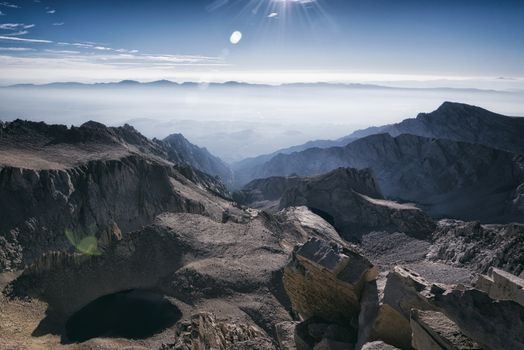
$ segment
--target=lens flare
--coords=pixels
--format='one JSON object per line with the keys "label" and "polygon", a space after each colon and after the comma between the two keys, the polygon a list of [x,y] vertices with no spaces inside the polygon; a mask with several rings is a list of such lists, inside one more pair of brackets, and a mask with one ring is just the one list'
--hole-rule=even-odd
{"label": "lens flare", "polygon": [[241,41],[242,37],[242,33],[239,31],[235,31],[231,34],[230,38],[230,42],[234,45],[238,44]]}

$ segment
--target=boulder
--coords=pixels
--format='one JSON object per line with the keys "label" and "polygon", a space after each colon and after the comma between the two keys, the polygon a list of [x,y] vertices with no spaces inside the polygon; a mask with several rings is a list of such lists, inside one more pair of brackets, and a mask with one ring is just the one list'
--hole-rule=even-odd
{"label": "boulder", "polygon": [[382,341],[372,341],[374,342],[369,342],[363,345],[361,349],[362,350],[397,350],[399,349],[391,345],[387,344]]}
{"label": "boulder", "polygon": [[357,345],[357,349],[369,341],[381,340],[402,349],[411,349],[411,328],[409,320],[411,309],[416,308],[426,310],[436,310],[431,301],[433,294],[442,292],[445,287],[429,283],[416,272],[400,266],[395,266],[392,271],[388,273],[385,287],[383,293],[378,290],[377,283],[373,281],[365,285],[361,300],[361,311],[359,315],[359,335]]}
{"label": "boulder", "polygon": [[295,328],[295,341],[297,350],[302,350],[353,349],[357,338],[357,330],[350,327],[346,327],[331,323],[317,317],[313,317],[298,324]]}
{"label": "boulder", "polygon": [[496,268],[492,268],[488,271],[488,275],[479,275],[477,282],[475,283],[475,287],[487,293],[491,297],[495,299],[508,300],[514,301],[524,307],[524,280],[505,271]]}
{"label": "boulder", "polygon": [[306,319],[317,316],[331,323],[356,326],[360,306],[359,302],[365,283],[375,279],[377,275],[377,268],[355,250],[349,247],[318,239],[312,238],[302,245],[297,247],[293,253],[292,258],[285,268],[283,277],[284,287],[291,301],[293,310],[299,313],[302,318]]}
{"label": "boulder", "polygon": [[446,287],[430,283],[414,271],[400,266],[395,266],[393,270],[388,275],[386,285],[384,291],[384,303],[389,305],[409,321],[411,309],[414,308],[422,310],[437,310],[430,302],[434,292],[442,292]]}
{"label": "boulder", "polygon": [[178,323],[176,329],[176,343],[164,344],[160,347],[160,350],[168,350],[172,349],[181,350],[197,350],[212,349],[216,350],[245,349],[250,349],[271,350],[275,349],[270,338],[267,337],[264,332],[256,327],[250,325],[216,321],[217,320],[214,314],[207,312],[201,312],[191,316],[190,320]]}
{"label": "boulder", "polygon": [[457,325],[442,313],[434,311],[421,311],[416,309],[412,309],[410,322],[412,331],[412,345],[415,349],[426,350],[452,350],[457,349],[466,350],[481,349],[479,345],[464,334]]}
{"label": "boulder", "polygon": [[285,321],[275,325],[275,333],[278,344],[280,350],[296,350],[297,348],[295,344],[294,336],[295,332],[295,328],[298,322],[289,321]]}
{"label": "boulder", "polygon": [[445,291],[444,293],[436,294],[434,300],[434,304],[452,320],[458,325],[462,332],[480,344],[483,349],[524,349],[524,307],[514,301],[504,300],[496,300],[492,298],[485,292],[472,288],[461,290],[457,289]]}

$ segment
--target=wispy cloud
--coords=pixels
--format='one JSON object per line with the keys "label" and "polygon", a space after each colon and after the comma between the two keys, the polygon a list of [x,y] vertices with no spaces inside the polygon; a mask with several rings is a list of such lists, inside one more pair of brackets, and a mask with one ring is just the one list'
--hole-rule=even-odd
{"label": "wispy cloud", "polygon": [[79,54],[80,52],[81,51],[65,50],[59,50],[47,49],[43,51],[50,53],[65,54]]}
{"label": "wispy cloud", "polygon": [[19,36],[24,35],[29,33],[28,31],[24,30],[21,31],[8,33],[6,33],[3,35],[10,36]]}
{"label": "wispy cloud", "polygon": [[55,22],[51,24],[54,26],[63,26],[64,24],[64,22]]}
{"label": "wispy cloud", "polygon": [[0,6],[11,8],[19,8],[19,6],[18,5],[6,2],[0,2]]}
{"label": "wispy cloud", "polygon": [[53,41],[41,39],[34,39],[24,38],[14,37],[4,36],[0,36],[0,40],[14,41],[32,43],[53,43]]}
{"label": "wispy cloud", "polygon": [[19,47],[0,47],[0,51],[5,51],[18,52],[22,52],[35,51],[35,50],[31,48]]}
{"label": "wispy cloud", "polygon": [[2,23],[4,24],[0,24],[0,30],[10,31],[8,33],[4,33],[3,35],[8,36],[18,36],[25,35],[29,33],[30,32],[25,29],[29,29],[34,27],[36,25],[32,24],[27,25],[23,23]]}
{"label": "wispy cloud", "polygon": [[4,16],[5,15],[1,10],[0,12],[0,16]]}
{"label": "wispy cloud", "polygon": [[0,29],[6,30],[10,30],[29,29],[35,27],[35,26],[36,25],[32,24],[27,25],[23,23],[2,23],[4,24],[0,24]]}
{"label": "wispy cloud", "polygon": [[273,18],[278,16],[278,13],[277,12],[273,12],[271,13],[266,17],[270,18]]}
{"label": "wispy cloud", "polygon": [[54,10],[49,10],[45,12],[48,14],[52,14],[56,13],[56,10],[52,9]]}

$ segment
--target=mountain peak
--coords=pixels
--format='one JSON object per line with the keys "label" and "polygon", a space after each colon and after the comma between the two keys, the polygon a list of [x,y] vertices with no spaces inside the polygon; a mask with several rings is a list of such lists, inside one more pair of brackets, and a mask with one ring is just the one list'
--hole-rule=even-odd
{"label": "mountain peak", "polygon": [[84,123],[80,126],[82,128],[86,128],[103,130],[107,128],[104,124],[94,121],[91,120]]}

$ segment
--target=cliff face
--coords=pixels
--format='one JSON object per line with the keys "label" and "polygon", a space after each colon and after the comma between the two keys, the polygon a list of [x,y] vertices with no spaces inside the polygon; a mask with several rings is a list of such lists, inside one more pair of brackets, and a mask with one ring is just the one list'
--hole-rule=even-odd
{"label": "cliff face", "polygon": [[113,129],[93,122],[79,128],[68,129],[64,127],[18,121],[7,125],[0,141],[0,250],[0,271],[23,267],[45,252],[53,250],[67,251],[89,249],[94,253],[103,245],[127,232],[133,231],[151,223],[155,216],[166,211],[199,213],[222,221],[223,212],[232,207],[231,202],[220,197],[227,197],[227,193],[221,184],[209,176],[187,167],[177,166],[162,158],[163,154],[161,149],[129,127]]}

